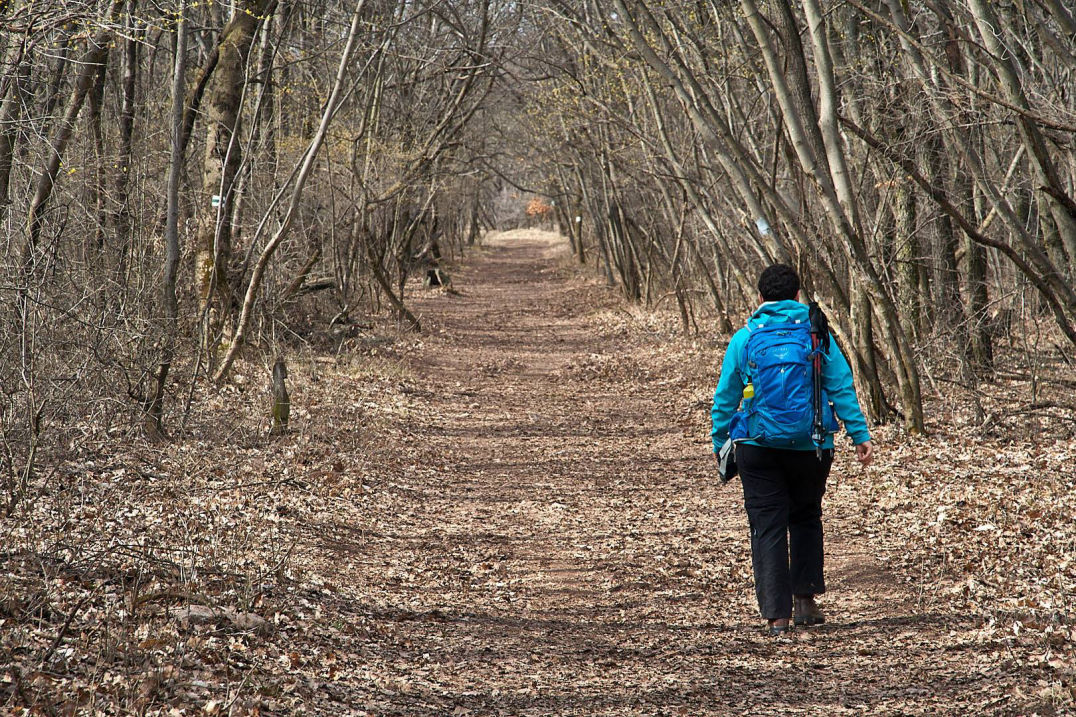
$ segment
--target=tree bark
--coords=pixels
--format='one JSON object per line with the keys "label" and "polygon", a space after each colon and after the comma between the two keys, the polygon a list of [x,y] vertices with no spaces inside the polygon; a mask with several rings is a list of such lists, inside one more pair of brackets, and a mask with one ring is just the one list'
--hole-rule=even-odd
{"label": "tree bark", "polygon": [[163,320],[160,358],[153,379],[152,393],[145,404],[144,431],[151,440],[163,440],[166,436],[163,417],[167,381],[174,358],[178,331],[177,277],[180,258],[179,217],[179,188],[184,160],[183,132],[184,90],[187,60],[186,56],[187,40],[186,11],[181,7],[176,23],[175,50],[171,95],[172,99],[170,122],[170,157],[166,187],[166,215],[164,231],[165,259],[163,270],[161,301]]}
{"label": "tree bark", "polygon": [[921,324],[921,300],[918,269],[921,258],[920,244],[916,226],[916,207],[914,186],[902,177],[893,180],[896,184],[892,203],[895,235],[894,239],[898,305],[903,326],[907,334],[919,340]]}
{"label": "tree bark", "polygon": [[128,0],[126,12],[127,20],[122,71],[122,95],[119,120],[119,154],[114,181],[116,194],[115,207],[111,220],[116,233],[116,242],[121,254],[117,275],[124,284],[128,258],[131,251],[131,230],[132,226],[130,194],[130,181],[134,168],[134,128],[140,44],[138,37],[139,32],[134,19],[138,0]]}
{"label": "tree bark", "polygon": [[29,39],[24,37],[8,49],[5,66],[10,68],[6,92],[0,92],[0,223],[4,219],[10,200],[10,181],[19,134],[19,126],[23,111],[24,100],[30,75],[30,66],[26,54],[26,45]]}
{"label": "tree bark", "polygon": [[[246,65],[259,20],[272,0],[247,0],[226,27],[218,44],[218,61],[206,88],[204,101],[206,117],[207,136],[202,165],[202,195],[198,203],[198,224],[194,246],[195,288],[201,314],[207,319],[204,340],[207,347],[216,343],[219,333],[227,331],[235,301],[228,279],[227,267],[231,257],[232,243],[231,207],[235,178],[240,165],[242,150],[239,132],[241,102],[246,88]],[[214,197],[219,197],[214,208]]]}
{"label": "tree bark", "polygon": [[88,119],[94,146],[93,167],[94,180],[89,188],[92,195],[87,203],[94,206],[95,225],[93,229],[93,237],[90,249],[99,252],[105,245],[105,230],[108,224],[105,202],[108,195],[107,174],[104,165],[104,136],[101,117],[105,86],[106,75],[105,66],[101,65],[97,70],[88,98]]}
{"label": "tree bark", "polygon": [[[952,218],[942,210],[934,220],[933,244],[931,252],[932,294],[935,321],[942,324],[944,329],[964,332],[965,319],[960,289],[960,275],[956,255],[959,242]],[[948,173],[944,167],[944,146],[936,133],[932,133],[924,151],[927,182],[939,188],[948,183]]]}

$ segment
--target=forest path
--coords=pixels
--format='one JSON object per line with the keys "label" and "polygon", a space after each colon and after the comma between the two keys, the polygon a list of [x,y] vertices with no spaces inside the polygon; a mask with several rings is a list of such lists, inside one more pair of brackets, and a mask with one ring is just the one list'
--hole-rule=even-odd
{"label": "forest path", "polygon": [[404,363],[395,478],[362,488],[369,494],[334,524],[317,526],[319,561],[337,599],[321,602],[326,621],[337,626],[330,655],[349,676],[331,698],[368,714],[812,714],[948,712],[991,689],[986,676],[969,670],[968,656],[945,647],[954,618],[917,612],[915,590],[885,572],[870,552],[871,531],[839,501],[857,469],[845,454],[835,464],[826,514],[828,594],[821,600],[830,622],[783,639],[764,637],[753,594],[746,523],[739,484],[719,485],[709,453],[707,401],[723,341],[698,346],[628,311],[616,295],[568,268],[558,237],[537,231],[497,235],[452,272],[458,294],[430,290],[411,299],[425,326],[420,345]]}

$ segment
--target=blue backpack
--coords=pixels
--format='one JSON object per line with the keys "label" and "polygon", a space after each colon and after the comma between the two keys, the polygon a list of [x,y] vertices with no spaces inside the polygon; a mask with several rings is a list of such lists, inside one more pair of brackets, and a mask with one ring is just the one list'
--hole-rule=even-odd
{"label": "blue backpack", "polygon": [[[814,418],[814,386],[813,361],[816,351],[813,347],[809,324],[805,322],[772,324],[751,329],[741,366],[745,385],[753,388],[753,394],[746,389],[741,409],[734,416],[730,425],[730,436],[733,441],[751,440],[770,447],[798,449],[809,449],[818,446],[812,437]],[[825,437],[838,429],[832,406],[823,391],[822,400]]]}

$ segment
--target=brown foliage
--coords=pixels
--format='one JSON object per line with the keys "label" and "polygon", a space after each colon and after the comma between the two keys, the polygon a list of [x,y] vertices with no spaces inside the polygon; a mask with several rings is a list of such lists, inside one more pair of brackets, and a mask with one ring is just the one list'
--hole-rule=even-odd
{"label": "brown foliage", "polygon": [[670,712],[686,714],[841,712],[998,714],[1063,712],[1076,708],[1076,630],[1069,600],[1076,580],[1073,550],[1072,412],[1057,410],[1055,418],[1015,413],[1012,386],[988,387],[981,399],[999,421],[997,435],[983,439],[957,396],[933,399],[930,437],[910,440],[893,427],[877,432],[878,460],[862,473],[842,441],[826,501],[828,623],[777,642],[762,635],[754,604],[746,522],[737,484],[719,485],[709,456],[707,405],[725,337],[684,337],[677,314],[640,311],[593,281],[565,269],[566,252],[553,237],[533,232],[492,238],[476,262],[453,268],[460,294],[425,292],[413,301],[430,331],[420,340],[384,325],[352,335],[342,347],[293,362],[291,434],[269,441],[261,368],[243,363],[232,387],[196,396],[210,412],[197,418],[187,442],[155,448],[103,435],[61,465],[55,487],[3,523],[0,595],[0,697],[9,710],[133,712],[335,713],[420,714],[558,713],[579,715]]}

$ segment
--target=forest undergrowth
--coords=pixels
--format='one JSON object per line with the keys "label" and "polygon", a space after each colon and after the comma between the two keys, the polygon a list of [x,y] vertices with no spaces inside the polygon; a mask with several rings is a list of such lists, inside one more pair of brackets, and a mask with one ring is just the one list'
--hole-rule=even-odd
{"label": "forest undergrowth", "polygon": [[[739,484],[719,485],[709,453],[709,401],[726,338],[706,328],[685,336],[677,314],[627,305],[614,291],[573,267],[553,236],[532,232],[495,236],[453,270],[453,290],[411,288],[424,333],[401,332],[384,321],[322,349],[296,345],[291,358],[292,432],[268,436],[268,367],[248,360],[223,387],[202,387],[185,435],[167,444],[148,443],[134,434],[71,425],[22,500],[0,523],[0,701],[9,713],[282,714],[508,714],[893,713],[1062,714],[1076,709],[1076,414],[1029,396],[1028,382],[1006,373],[1004,352],[993,381],[928,398],[928,435],[910,438],[896,425],[875,427],[878,460],[861,472],[843,438],[826,499],[829,625],[784,642],[763,638],[756,614]],[[1072,393],[1065,360],[1044,354],[1038,389]]]}

